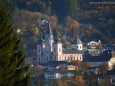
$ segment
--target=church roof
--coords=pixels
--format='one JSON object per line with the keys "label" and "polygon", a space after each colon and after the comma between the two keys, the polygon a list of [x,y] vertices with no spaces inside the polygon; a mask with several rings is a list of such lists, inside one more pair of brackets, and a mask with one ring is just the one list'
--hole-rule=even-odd
{"label": "church roof", "polygon": [[[92,56],[88,55],[84,56],[83,61],[85,62],[89,61],[92,62],[105,62],[110,61],[111,57],[112,59],[111,52],[109,51],[106,51],[102,54],[104,55],[96,56]],[[109,52],[109,54],[107,53]]]}
{"label": "church roof", "polygon": [[72,44],[82,44],[82,43],[78,36],[76,36],[75,39],[74,39]]}
{"label": "church roof", "polygon": [[83,52],[82,51],[78,51],[78,50],[74,48],[66,49],[68,48],[63,48],[63,54],[82,54]]}

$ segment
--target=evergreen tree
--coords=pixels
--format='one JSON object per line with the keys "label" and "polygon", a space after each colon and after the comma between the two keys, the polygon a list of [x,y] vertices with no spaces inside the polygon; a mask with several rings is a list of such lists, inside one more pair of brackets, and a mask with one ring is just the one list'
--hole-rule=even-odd
{"label": "evergreen tree", "polygon": [[41,81],[39,79],[38,82],[37,86],[41,86]]}
{"label": "evergreen tree", "polygon": [[11,14],[9,10],[8,9],[4,7],[0,7],[0,86],[28,86],[29,78],[28,67],[26,67],[24,66],[24,62],[25,56],[24,51],[21,50],[20,46],[21,40],[20,40],[16,31],[17,28],[13,25],[12,18],[10,14]]}

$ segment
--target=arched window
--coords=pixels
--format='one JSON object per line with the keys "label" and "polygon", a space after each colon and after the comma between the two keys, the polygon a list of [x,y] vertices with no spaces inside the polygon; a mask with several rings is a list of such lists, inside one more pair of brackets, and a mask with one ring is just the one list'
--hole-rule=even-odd
{"label": "arched window", "polygon": [[74,59],[75,61],[75,57],[74,55]]}
{"label": "arched window", "polygon": [[59,46],[59,52],[61,52],[61,48]]}
{"label": "arched window", "polygon": [[66,61],[66,56],[65,59]]}

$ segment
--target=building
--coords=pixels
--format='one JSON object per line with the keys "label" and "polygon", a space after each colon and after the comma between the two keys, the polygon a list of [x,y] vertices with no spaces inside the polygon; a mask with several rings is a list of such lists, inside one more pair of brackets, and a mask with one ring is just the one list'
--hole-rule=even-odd
{"label": "building", "polygon": [[114,68],[112,67],[115,66],[115,51],[111,51],[112,55],[112,56],[108,63],[110,65],[110,69]]}
{"label": "building", "polygon": [[36,50],[35,50],[30,53],[26,54],[27,59],[26,57],[25,59],[25,65],[36,65],[38,61],[37,56]]}
{"label": "building", "polygon": [[96,41],[91,41],[87,43],[88,48],[91,49],[99,49],[101,46],[101,41],[99,40],[94,40]]}
{"label": "building", "polygon": [[84,58],[83,62],[88,62],[88,61],[93,63],[94,67],[99,67],[101,64],[106,63],[108,64],[109,68],[109,70],[111,70],[115,64],[115,53],[113,50],[112,52],[109,50],[105,50],[107,51],[104,51],[102,55],[97,56],[93,56],[89,55],[84,56]]}
{"label": "building", "polygon": [[48,71],[44,71],[43,76],[44,74],[44,79],[53,79],[57,78],[70,77],[74,77],[76,72],[74,71],[76,70],[52,70]]}
{"label": "building", "polygon": [[39,64],[46,63],[50,61],[71,61],[78,60],[83,61],[83,56],[81,52],[78,51],[82,51],[82,43],[80,39],[76,36],[75,40],[74,41],[71,49],[69,49],[65,48],[65,50],[62,46],[64,45],[60,42],[60,38],[59,40],[56,29],[53,29],[53,33],[52,33],[50,25],[50,22],[46,19],[45,18],[42,22],[42,25],[40,27],[40,34],[37,47],[37,58],[36,58]]}

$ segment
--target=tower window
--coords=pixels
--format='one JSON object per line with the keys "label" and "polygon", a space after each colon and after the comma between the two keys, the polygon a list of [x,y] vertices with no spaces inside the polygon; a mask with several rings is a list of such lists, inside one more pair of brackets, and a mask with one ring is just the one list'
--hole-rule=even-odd
{"label": "tower window", "polygon": [[59,48],[59,52],[61,52],[61,48]]}

